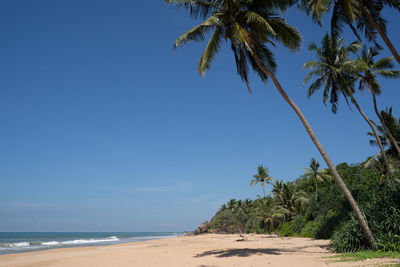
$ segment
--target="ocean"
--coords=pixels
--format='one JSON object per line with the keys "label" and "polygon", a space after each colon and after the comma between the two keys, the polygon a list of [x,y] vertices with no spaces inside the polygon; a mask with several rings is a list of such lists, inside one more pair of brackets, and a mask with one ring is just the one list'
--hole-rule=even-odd
{"label": "ocean", "polygon": [[184,233],[174,232],[0,232],[0,254],[8,254],[57,248],[74,247],[83,246],[106,245],[131,242],[135,242],[178,236],[182,235]]}

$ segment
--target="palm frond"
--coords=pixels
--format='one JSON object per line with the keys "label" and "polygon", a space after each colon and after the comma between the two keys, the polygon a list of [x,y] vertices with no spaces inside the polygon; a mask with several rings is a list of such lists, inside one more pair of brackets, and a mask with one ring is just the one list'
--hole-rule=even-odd
{"label": "palm frond", "polygon": [[222,37],[223,31],[222,27],[217,27],[209,41],[205,50],[201,57],[198,65],[198,69],[199,73],[203,76],[205,73],[210,67],[211,61],[212,61],[220,46],[220,44]]}
{"label": "palm frond", "polygon": [[205,37],[204,36],[205,33],[210,30],[219,25],[220,23],[219,24],[218,14],[215,14],[209,18],[205,21],[199,25],[193,28],[182,35],[175,41],[173,48],[175,49],[180,46],[189,42],[194,41],[203,41]]}

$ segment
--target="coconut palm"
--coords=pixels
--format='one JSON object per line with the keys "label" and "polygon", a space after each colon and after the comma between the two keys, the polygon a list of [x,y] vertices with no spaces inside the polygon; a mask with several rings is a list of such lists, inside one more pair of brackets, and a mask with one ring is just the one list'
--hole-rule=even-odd
{"label": "coconut palm", "polygon": [[300,5],[309,13],[311,13],[313,20],[321,24],[322,15],[328,12],[333,7],[331,22],[331,34],[335,40],[341,35],[342,29],[344,24],[348,25],[359,40],[361,40],[359,32],[363,32],[369,41],[376,41],[376,33],[378,32],[381,37],[399,64],[400,64],[400,56],[387,35],[386,26],[386,21],[382,16],[382,9],[385,7],[393,8],[400,11],[400,0],[301,0]]}
{"label": "coconut palm", "polygon": [[[328,97],[332,106],[332,112],[336,113],[340,94],[342,94],[348,104],[348,98],[349,98],[373,132],[380,149],[381,155],[386,163],[387,168],[389,168],[388,160],[385,151],[374,126],[367,116],[365,114],[354,97],[354,83],[356,79],[346,63],[350,61],[349,52],[355,52],[360,48],[360,44],[356,42],[346,47],[344,45],[342,39],[335,41],[326,34],[323,38],[321,48],[317,47],[314,43],[309,46],[309,51],[316,51],[317,61],[313,61],[307,62],[303,65],[303,69],[311,69],[311,71],[305,78],[303,83],[305,84],[315,76],[319,77],[310,85],[308,92],[308,98],[324,86],[323,101],[325,105]],[[389,175],[392,173],[388,170]]]}
{"label": "coconut palm", "polygon": [[[379,182],[380,185],[385,184],[391,183],[395,182],[400,184],[400,180],[396,178],[393,178],[393,174],[396,172],[399,167],[398,165],[399,165],[398,161],[392,160],[394,159],[389,158],[389,165],[390,163],[389,169],[386,165],[382,158],[370,158],[365,165],[366,169],[370,167],[374,169],[380,173],[380,177]],[[388,170],[391,172],[389,175]]]}
{"label": "coconut palm", "polygon": [[353,209],[367,238],[372,247],[376,247],[376,243],[369,228],[354,199],[344,183],[331,160],[321,145],[307,120],[301,111],[284,90],[274,74],[276,65],[273,54],[266,45],[273,45],[277,42],[292,50],[298,49],[301,42],[301,36],[295,28],[289,25],[278,15],[294,3],[294,1],[286,0],[171,0],[164,0],[169,4],[188,9],[192,17],[205,19],[205,21],[188,31],[176,40],[174,47],[176,48],[191,41],[204,41],[206,33],[211,33],[211,37],[199,61],[198,70],[203,75],[208,70],[213,59],[220,46],[222,38],[229,42],[234,56],[238,73],[250,90],[248,79],[248,68],[249,64],[260,77],[264,81],[271,79],[280,94],[295,112],[301,121],[310,137],[326,162]]}
{"label": "coconut palm", "polygon": [[275,200],[278,196],[279,195],[281,195],[283,190],[283,184],[284,184],[282,180],[276,180],[274,184],[273,183],[273,188],[271,192],[271,194],[272,192]]}
{"label": "coconut palm", "polygon": [[366,89],[372,94],[373,100],[373,104],[375,112],[385,131],[387,137],[397,153],[397,154],[400,159],[400,148],[392,134],[379,112],[377,106],[376,95],[379,95],[381,92],[381,87],[377,80],[379,76],[386,78],[400,78],[400,71],[396,70],[392,70],[394,66],[392,57],[385,57],[376,61],[375,58],[379,53],[379,49],[372,47],[368,48],[364,45],[361,53],[357,59],[348,62],[347,64],[350,65],[351,70],[354,74],[360,81],[359,86],[360,91]]}
{"label": "coconut palm", "polygon": [[254,185],[255,184],[260,183],[261,187],[262,187],[263,191],[264,198],[266,198],[265,189],[265,184],[267,183],[271,184],[271,183],[274,179],[269,175],[269,171],[267,167],[263,167],[263,165],[259,165],[257,169],[257,173],[254,175],[253,176],[254,179],[250,182],[250,187]]}
{"label": "coconut palm", "polygon": [[309,168],[305,167],[303,168],[306,170],[305,174],[308,178],[311,183],[315,184],[315,197],[317,197],[318,191],[318,181],[322,182],[326,180],[331,178],[332,177],[328,174],[326,169],[320,170],[319,169],[320,165],[318,161],[314,158],[312,158],[309,164]]}
{"label": "coconut palm", "polygon": [[293,182],[287,182],[283,184],[282,188],[276,195],[275,202],[278,207],[283,208],[287,210],[286,215],[288,215],[290,220],[295,218],[300,212],[304,206],[309,200],[307,194],[303,191],[296,191],[296,189]]}
{"label": "coconut palm", "polygon": [[262,199],[262,200],[258,202],[258,204],[255,209],[256,215],[257,218],[261,220],[262,223],[266,226],[268,233],[273,232],[278,236],[280,235],[276,232],[276,230],[275,226],[277,226],[280,222],[284,220],[286,214],[290,213],[287,209],[274,205],[273,201],[270,197],[266,199]]}
{"label": "coconut palm", "polygon": [[[381,110],[380,115],[386,126],[392,135],[395,140],[395,142],[399,147],[400,145],[400,118],[396,119],[392,114],[392,108],[390,107],[385,111]],[[395,154],[394,150],[395,152],[394,144],[389,138],[386,129],[381,125],[376,124],[378,123],[374,123],[377,129],[380,134],[379,136],[382,144],[384,146],[388,146],[389,148],[389,152]],[[376,141],[374,140],[370,140],[370,144],[373,145],[377,145]],[[372,136],[374,134],[369,132],[368,131],[368,135]]]}

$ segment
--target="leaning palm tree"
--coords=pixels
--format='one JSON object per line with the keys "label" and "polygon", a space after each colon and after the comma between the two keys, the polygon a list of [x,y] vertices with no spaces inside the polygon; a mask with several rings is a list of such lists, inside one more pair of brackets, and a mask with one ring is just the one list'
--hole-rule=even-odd
{"label": "leaning palm tree", "polygon": [[303,168],[306,170],[305,174],[311,183],[315,184],[315,197],[317,197],[318,193],[318,181],[322,182],[326,180],[331,178],[332,177],[328,174],[326,169],[320,170],[319,169],[320,165],[318,161],[314,158],[312,158],[309,164],[309,168],[305,167]]}
{"label": "leaning palm tree", "polygon": [[[309,46],[309,51],[316,51],[317,61],[313,61],[307,62],[303,65],[303,69],[313,69],[305,78],[303,83],[305,84],[315,76],[319,77],[310,85],[308,92],[308,97],[312,96],[318,89],[324,88],[323,97],[324,104],[326,104],[327,99],[330,98],[330,102],[332,106],[332,112],[336,113],[340,94],[342,94],[348,104],[348,98],[349,98],[373,132],[380,149],[381,155],[386,163],[387,168],[389,168],[389,163],[385,151],[374,126],[370,120],[365,114],[354,97],[354,83],[356,79],[350,71],[346,63],[350,61],[349,56],[349,52],[355,52],[361,47],[357,41],[346,47],[344,46],[342,39],[335,41],[326,34],[323,38],[321,48],[317,47],[314,43]],[[388,170],[388,174],[392,173]]]}
{"label": "leaning palm tree", "polygon": [[287,24],[284,19],[277,15],[292,5],[295,1],[287,0],[171,0],[164,0],[169,4],[186,8],[193,17],[201,17],[205,21],[187,32],[177,39],[174,46],[176,48],[191,41],[201,41],[205,39],[205,34],[212,31],[211,37],[199,61],[198,70],[203,75],[210,67],[210,63],[219,49],[222,39],[228,41],[233,52],[238,73],[249,89],[248,74],[248,64],[257,73],[263,81],[271,79],[280,94],[295,112],[301,121],[310,137],[326,162],[343,192],[351,205],[368,240],[372,247],[376,247],[376,242],[357,204],[341,178],[334,165],[320,143],[307,120],[299,108],[286,93],[275,76],[276,65],[273,54],[266,45],[273,45],[277,42],[292,50],[297,50],[301,42],[301,36],[295,28]]}
{"label": "leaning palm tree", "polygon": [[255,184],[260,183],[261,187],[262,187],[263,191],[264,198],[266,198],[265,189],[265,184],[268,183],[270,184],[274,179],[269,175],[269,170],[267,167],[263,167],[263,165],[259,165],[257,169],[257,173],[254,175],[253,176],[254,179],[250,182],[250,187],[254,185]]}
{"label": "leaning palm tree", "polygon": [[365,45],[357,59],[346,62],[350,67],[350,71],[360,80],[359,87],[360,91],[366,89],[372,94],[373,100],[373,104],[375,112],[384,129],[387,136],[391,143],[395,149],[399,158],[400,158],[400,148],[388,127],[380,114],[378,110],[376,99],[376,95],[381,93],[381,87],[376,78],[379,76],[386,78],[400,78],[400,71],[396,70],[392,70],[394,66],[393,61],[391,57],[386,57],[379,60],[375,62],[375,57],[379,54],[379,50],[373,47],[367,48]]}
{"label": "leaning palm tree", "polygon": [[344,24],[349,25],[351,29],[360,41],[361,40],[359,32],[364,32],[369,41],[376,41],[376,33],[378,32],[381,37],[399,64],[400,64],[400,56],[387,35],[386,26],[386,21],[381,14],[384,6],[400,11],[400,0],[300,0],[300,6],[305,9],[307,13],[311,13],[313,20],[321,24],[322,16],[329,11],[332,6],[333,9],[331,23],[331,33],[335,40],[341,35],[342,29]]}

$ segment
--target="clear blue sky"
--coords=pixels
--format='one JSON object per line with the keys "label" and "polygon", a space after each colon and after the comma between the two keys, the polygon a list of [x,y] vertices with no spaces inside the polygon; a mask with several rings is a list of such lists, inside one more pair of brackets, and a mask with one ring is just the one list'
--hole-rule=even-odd
{"label": "clear blue sky", "polygon": [[[255,75],[250,76],[253,92],[251,96],[237,75],[230,50],[225,44],[204,79],[197,74],[196,66],[205,44],[192,44],[174,52],[171,45],[178,36],[196,24],[185,12],[168,7],[163,1],[43,0],[5,0],[0,3],[0,231],[174,231],[191,230],[212,216],[220,205],[232,198],[254,198],[263,192],[257,185],[249,189],[249,183],[259,163],[268,166],[274,177],[286,181],[297,179],[312,156],[322,160],[294,113],[269,83],[266,87]],[[274,49],[279,65],[277,76],[288,93],[305,113],[325,148],[336,164],[344,161],[356,163],[377,152],[376,148],[369,146],[368,129],[358,113],[351,112],[342,101],[337,116],[323,105],[320,92],[308,101],[302,82],[305,74],[301,68],[303,62],[314,59],[305,49],[312,40],[318,43],[328,27],[321,29],[294,8],[286,14],[288,22],[298,27],[304,37],[301,52],[292,53],[282,48]],[[393,106],[395,115],[400,116],[399,81],[382,81],[384,92],[379,101],[380,107]],[[400,50],[399,14],[385,11],[385,15],[390,21],[388,32],[396,47]],[[366,112],[373,118],[370,95],[364,94],[359,99]],[[348,40],[353,41],[353,35],[347,34]]]}

